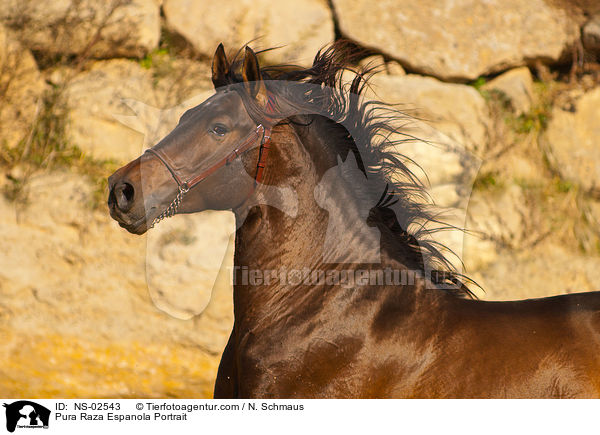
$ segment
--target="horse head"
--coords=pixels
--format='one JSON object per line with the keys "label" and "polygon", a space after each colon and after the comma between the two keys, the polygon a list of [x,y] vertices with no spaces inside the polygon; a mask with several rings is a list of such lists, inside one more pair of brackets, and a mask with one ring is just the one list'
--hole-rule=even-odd
{"label": "horse head", "polygon": [[272,119],[257,119],[250,114],[248,108],[253,105],[264,107],[268,102],[268,96],[255,53],[247,46],[241,68],[242,81],[237,87],[231,78],[231,67],[221,43],[217,49],[212,64],[212,80],[216,91],[214,95],[199,105],[185,112],[174,129],[157,144],[142,155],[117,171],[109,179],[109,192],[108,205],[111,215],[120,225],[131,233],[142,234],[159,221],[176,213],[189,213],[207,210],[223,210],[232,209],[249,199],[262,175],[261,155],[264,159]]}

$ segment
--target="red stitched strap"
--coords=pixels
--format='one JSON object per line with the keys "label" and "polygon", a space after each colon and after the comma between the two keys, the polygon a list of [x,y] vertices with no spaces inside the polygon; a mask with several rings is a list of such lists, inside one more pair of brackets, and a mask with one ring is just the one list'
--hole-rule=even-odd
{"label": "red stitched strap", "polygon": [[277,123],[277,116],[271,116],[278,114],[277,105],[276,99],[274,94],[268,93],[267,97],[267,101],[265,107],[265,117],[268,125],[273,125]]}
{"label": "red stitched strap", "polygon": [[263,143],[259,151],[259,158],[257,164],[257,168],[255,176],[255,185],[262,182],[264,174],[264,170],[266,165],[268,154],[270,147],[270,133],[271,133],[270,129],[266,129],[264,134],[267,139]]}
{"label": "red stitched strap", "polygon": [[259,150],[259,157],[258,159],[255,177],[255,186],[263,181],[264,173],[270,146],[271,127],[277,123],[277,118],[270,115],[276,115],[278,112],[276,99],[274,94],[267,92],[267,101],[265,107],[265,125],[267,125],[263,134],[263,141]]}
{"label": "red stitched strap", "polygon": [[263,141],[259,150],[259,155],[255,177],[255,186],[263,181],[264,173],[270,146],[271,127],[277,123],[277,117],[272,115],[277,115],[278,112],[276,99],[274,94],[267,92],[267,101],[265,107],[265,123],[267,126],[263,134]]}

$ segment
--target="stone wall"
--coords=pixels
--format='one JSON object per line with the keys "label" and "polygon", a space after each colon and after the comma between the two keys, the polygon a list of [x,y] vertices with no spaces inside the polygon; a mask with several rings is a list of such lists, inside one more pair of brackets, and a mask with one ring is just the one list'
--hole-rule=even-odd
{"label": "stone wall", "polygon": [[[284,47],[260,55],[263,62],[309,65],[318,48],[342,37],[367,50],[362,64],[380,64],[382,72],[374,77],[366,96],[397,104],[412,118],[405,131],[423,140],[402,145],[399,151],[416,161],[427,175],[431,195],[436,204],[454,212],[454,223],[469,231],[449,233],[441,239],[461,255],[466,273],[481,285],[478,297],[493,300],[538,297],[568,292],[599,290],[595,272],[600,265],[600,56],[600,11],[595,2],[536,0],[381,1],[345,0],[272,3],[240,0],[221,3],[175,0],[59,1],[42,9],[36,1],[4,1],[0,7],[0,189],[0,332],[0,395],[18,397],[210,397],[219,358],[232,324],[231,282],[233,221],[230,213],[211,213],[173,218],[143,237],[132,236],[117,226],[105,210],[105,177],[155,143],[175,125],[180,114],[211,95],[210,57],[220,41],[232,52],[248,41],[253,48]],[[64,114],[60,140],[70,145],[40,156],[34,153],[39,136],[56,134],[50,121],[59,111]]]}

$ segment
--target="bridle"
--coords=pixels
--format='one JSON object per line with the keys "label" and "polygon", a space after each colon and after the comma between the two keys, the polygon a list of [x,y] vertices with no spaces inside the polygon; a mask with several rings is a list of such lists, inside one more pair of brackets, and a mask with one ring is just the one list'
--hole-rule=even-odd
{"label": "bridle", "polygon": [[272,127],[275,123],[275,118],[267,115],[273,115],[275,112],[275,99],[273,95],[269,93],[265,110],[266,115],[265,120],[258,124],[255,130],[249,133],[236,148],[219,161],[200,173],[195,175],[193,174],[187,178],[183,177],[175,167],[171,159],[160,149],[149,148],[145,152],[157,157],[168,170],[178,185],[178,192],[174,199],[161,214],[154,219],[150,227],[151,228],[164,219],[171,217],[176,213],[184,197],[190,190],[219,169],[229,164],[254,147],[258,141],[260,141],[259,152],[254,179],[253,187],[249,195],[252,195],[259,183],[262,183],[267,158],[270,147],[270,140]]}

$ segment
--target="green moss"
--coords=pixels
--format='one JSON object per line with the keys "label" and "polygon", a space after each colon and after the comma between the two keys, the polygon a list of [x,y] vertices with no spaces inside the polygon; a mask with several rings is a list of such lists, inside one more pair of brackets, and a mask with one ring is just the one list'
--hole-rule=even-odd
{"label": "green moss", "polygon": [[545,112],[533,109],[531,112],[516,117],[506,116],[505,120],[514,130],[516,132],[520,134],[527,134],[533,132],[539,132],[546,128],[548,116]]}
{"label": "green moss", "polygon": [[491,190],[491,189],[503,187],[502,181],[498,179],[498,174],[494,172],[488,172],[484,173],[479,173],[474,182],[473,189],[478,190]]}
{"label": "green moss", "polygon": [[487,82],[485,78],[483,77],[479,77],[479,78],[469,84],[469,85],[474,87],[486,101],[492,100],[492,96],[488,90],[483,89],[483,87]]}
{"label": "green moss", "polygon": [[[508,127],[517,134],[524,135],[541,132],[547,127],[548,121],[552,107],[552,103],[559,84],[552,84],[540,82],[534,82],[534,103],[530,111],[517,117],[511,109],[510,101],[505,94],[496,90],[488,91],[481,91],[487,101],[492,113],[498,113],[501,118]],[[482,80],[478,80],[472,85],[479,89],[481,83],[486,83]]]}
{"label": "green moss", "polygon": [[575,187],[573,183],[569,181],[560,179],[561,178],[556,178],[554,182],[554,184],[558,192],[565,193],[572,191]]}
{"label": "green moss", "polygon": [[162,235],[159,241],[159,245],[163,246],[174,243],[183,245],[188,246],[192,244],[196,241],[196,237],[193,235],[189,229],[174,229]]}
{"label": "green moss", "polygon": [[169,49],[165,48],[158,48],[147,54],[144,58],[139,61],[142,67],[151,71],[153,78],[153,83],[155,87],[160,79],[167,77],[173,73],[173,60],[174,58],[171,54]]}
{"label": "green moss", "polygon": [[487,80],[483,77],[479,77],[474,81],[469,84],[474,87],[478,90],[482,90],[481,89],[487,82]]}
{"label": "green moss", "polygon": [[513,182],[522,189],[527,191],[534,190],[538,190],[543,189],[545,183],[541,180],[535,180],[517,177],[515,177],[514,179],[513,177]]}
{"label": "green moss", "polygon": [[142,67],[146,69],[151,69],[155,68],[165,62],[166,58],[170,57],[168,49],[164,48],[158,48],[149,53],[142,59],[139,62]]}

